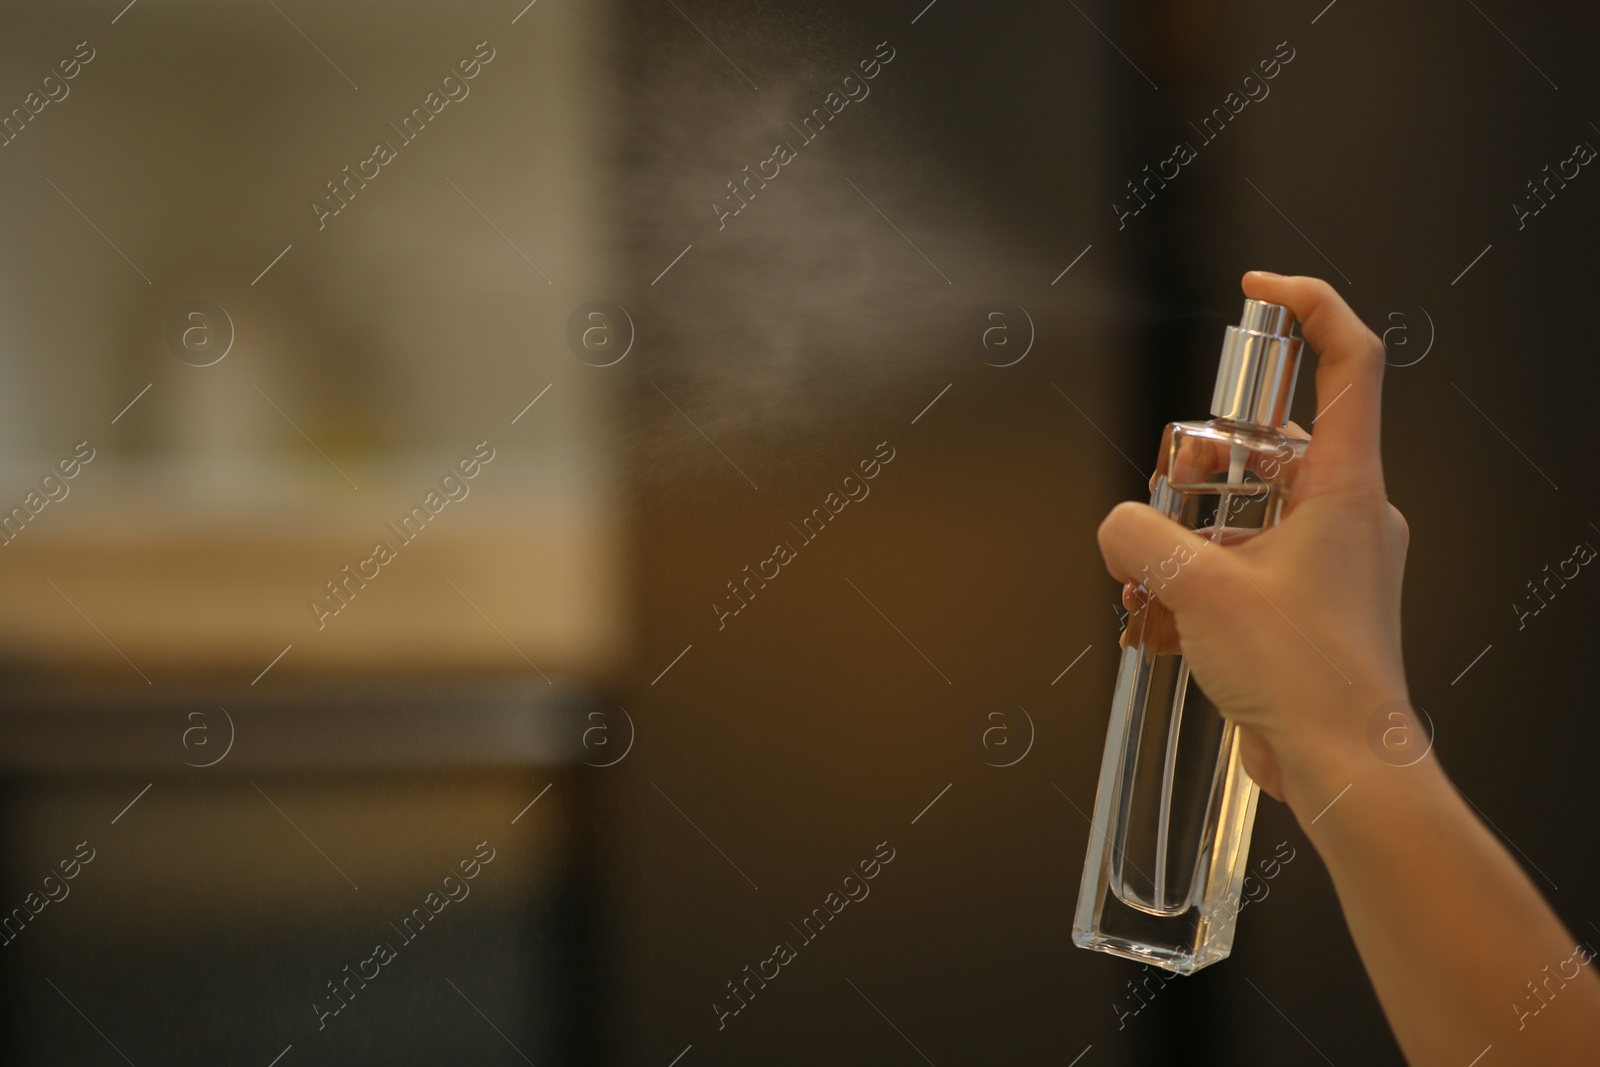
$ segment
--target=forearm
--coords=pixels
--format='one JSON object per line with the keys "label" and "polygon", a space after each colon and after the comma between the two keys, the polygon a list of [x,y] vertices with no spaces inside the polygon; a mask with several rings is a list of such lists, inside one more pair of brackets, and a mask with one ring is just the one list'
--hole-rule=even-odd
{"label": "forearm", "polygon": [[[1413,767],[1394,767],[1370,758],[1348,762],[1346,774],[1323,773],[1288,797],[1301,823],[1329,870],[1355,942],[1395,1034],[1412,1067],[1464,1067],[1492,1044],[1499,1063],[1592,1064],[1600,1043],[1600,981],[1577,942],[1562,925],[1496,837],[1483,825],[1430,756]],[[1344,784],[1350,789],[1329,808],[1322,810]]]}

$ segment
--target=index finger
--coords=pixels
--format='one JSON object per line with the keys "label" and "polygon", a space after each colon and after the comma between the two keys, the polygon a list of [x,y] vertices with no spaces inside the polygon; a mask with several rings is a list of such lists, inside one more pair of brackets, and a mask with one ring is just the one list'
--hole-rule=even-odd
{"label": "index finger", "polygon": [[1321,279],[1253,271],[1244,275],[1241,286],[1246,296],[1287,306],[1300,321],[1302,335],[1320,356],[1316,379],[1317,414],[1311,451],[1321,469],[1313,491],[1333,488],[1383,492],[1380,440],[1381,396],[1384,360],[1383,345],[1331,286]]}

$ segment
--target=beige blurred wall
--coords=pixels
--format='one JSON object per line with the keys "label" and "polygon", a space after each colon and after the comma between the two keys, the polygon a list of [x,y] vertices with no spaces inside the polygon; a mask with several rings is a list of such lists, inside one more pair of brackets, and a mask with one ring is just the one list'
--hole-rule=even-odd
{"label": "beige blurred wall", "polygon": [[[197,666],[259,669],[290,643],[286,664],[469,666],[600,674],[613,667],[628,645],[619,499],[604,372],[577,361],[565,346],[566,316],[608,276],[595,172],[602,162],[605,124],[591,87],[606,58],[593,7],[542,3],[520,16],[434,4],[257,5],[139,4],[113,21],[100,4],[12,5],[0,51],[0,101],[15,102],[81,40],[95,55],[0,156],[0,411],[0,509],[21,505],[55,463],[86,441],[96,458],[0,552],[0,660],[61,665],[135,663],[145,674]],[[322,630],[307,603],[378,540],[480,440],[497,454],[455,503]],[[429,92],[483,41],[494,55],[454,100],[321,230],[308,202],[381,137]],[[181,362],[165,338],[173,310],[196,298],[221,306],[232,323],[232,349],[212,367]]]}

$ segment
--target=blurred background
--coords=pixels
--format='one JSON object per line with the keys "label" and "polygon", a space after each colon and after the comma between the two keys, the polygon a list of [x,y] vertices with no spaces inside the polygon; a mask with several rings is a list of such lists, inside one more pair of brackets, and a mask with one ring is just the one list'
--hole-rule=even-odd
{"label": "blurred background", "polygon": [[[1388,487],[1412,525],[1405,633],[1411,684],[1449,771],[1580,938],[1600,937],[1588,682],[1596,578],[1570,581],[1533,616],[1530,584],[1600,534],[1579,437],[1597,381],[1587,320],[1600,195],[1569,161],[1599,143],[1589,11],[1552,4],[804,2],[70,2],[4,2],[0,22],[0,915],[6,1063],[720,1063],[1401,1063],[1321,868],[1286,809],[1263,800],[1253,855],[1295,855],[1242,917],[1232,959],[1151,993],[1137,964],[1075,949],[1069,935],[1115,668],[1120,606],[1093,532],[1115,501],[1140,497],[1164,422],[1205,416],[1218,346],[1252,267],[1327,277],[1386,340]],[[794,927],[872,857],[892,859],[814,943]],[[731,990],[786,940],[799,952],[770,983]],[[1307,365],[1295,411],[1303,424],[1318,410]],[[840,502],[865,461],[869,493]]]}

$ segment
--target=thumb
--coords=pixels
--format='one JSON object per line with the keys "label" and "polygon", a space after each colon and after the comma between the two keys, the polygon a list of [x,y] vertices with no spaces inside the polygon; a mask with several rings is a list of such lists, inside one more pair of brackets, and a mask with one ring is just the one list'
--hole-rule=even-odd
{"label": "thumb", "polygon": [[1174,611],[1182,611],[1184,605],[1201,597],[1201,587],[1208,583],[1220,555],[1206,538],[1144,504],[1124,502],[1114,508],[1098,528],[1097,539],[1108,570],[1114,579],[1139,583]]}

